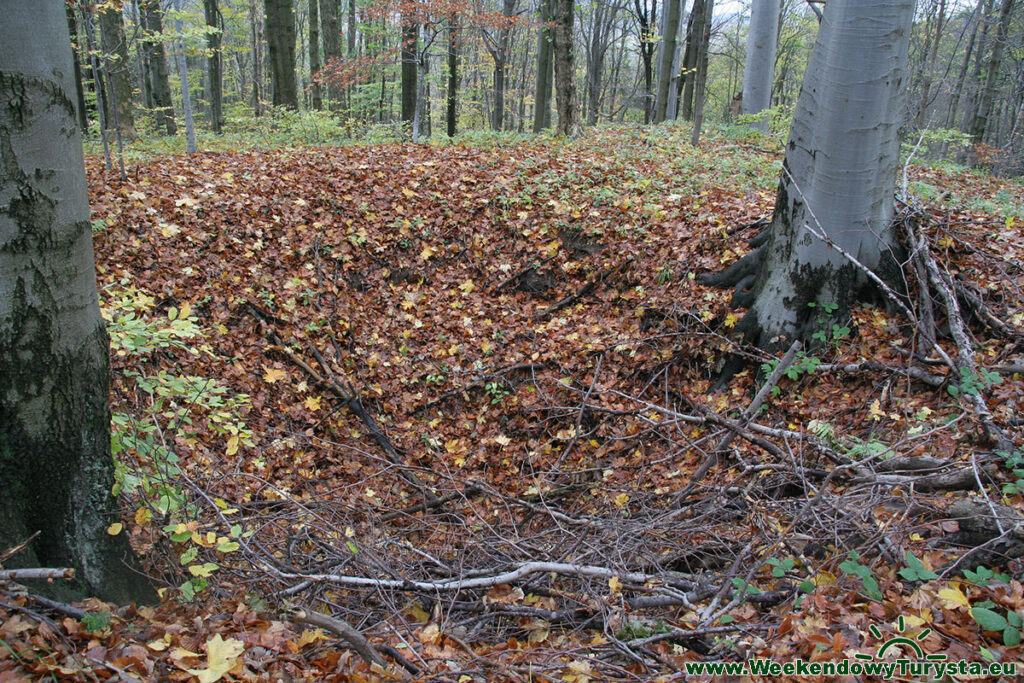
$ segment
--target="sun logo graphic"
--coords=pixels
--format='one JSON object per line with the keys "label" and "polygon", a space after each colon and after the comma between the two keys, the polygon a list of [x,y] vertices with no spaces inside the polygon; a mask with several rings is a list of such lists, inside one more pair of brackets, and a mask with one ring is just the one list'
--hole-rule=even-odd
{"label": "sun logo graphic", "polygon": [[[944,661],[948,658],[946,654],[926,654],[917,641],[922,641],[931,633],[931,629],[925,628],[914,639],[901,635],[885,640],[878,648],[874,656],[868,654],[858,653],[854,657],[859,660],[873,661],[883,659],[890,649],[904,647],[911,650],[918,660],[933,661]],[[906,629],[906,622],[902,615],[897,618],[897,632],[902,635]],[[869,630],[874,637],[881,640],[883,635],[876,625],[871,625]]]}

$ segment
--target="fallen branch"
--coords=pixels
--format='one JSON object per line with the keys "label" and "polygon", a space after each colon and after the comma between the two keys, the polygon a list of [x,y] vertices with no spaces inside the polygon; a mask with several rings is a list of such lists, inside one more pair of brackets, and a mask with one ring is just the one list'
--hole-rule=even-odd
{"label": "fallen branch", "polygon": [[627,260],[617,265],[603,270],[593,277],[574,293],[562,299],[551,306],[534,314],[532,320],[538,320],[553,314],[575,303],[592,292],[598,284],[602,283],[610,276],[614,274],[620,274],[633,264],[631,260]]}
{"label": "fallen branch", "polygon": [[7,580],[37,580],[41,579],[50,580],[58,579],[73,580],[75,576],[75,570],[72,568],[25,568],[23,569],[16,569],[0,570],[0,581]]}
{"label": "fallen branch", "polygon": [[328,630],[340,636],[349,643],[352,647],[367,664],[385,667],[385,661],[370,642],[357,630],[344,620],[338,619],[316,612],[308,612],[302,609],[294,609],[291,614],[292,618],[296,621]]}

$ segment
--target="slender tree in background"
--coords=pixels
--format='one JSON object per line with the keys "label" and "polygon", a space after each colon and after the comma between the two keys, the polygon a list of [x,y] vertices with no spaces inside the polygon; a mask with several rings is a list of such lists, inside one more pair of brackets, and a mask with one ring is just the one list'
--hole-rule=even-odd
{"label": "slender tree in background", "polygon": [[76,113],[80,128],[85,133],[88,129],[87,106],[85,101],[82,70],[79,60],[78,49],[77,23],[71,5],[66,5],[66,15],[72,50],[72,61],[76,99]]}
{"label": "slender tree in background", "polygon": [[[780,0],[753,0],[743,79],[742,102],[742,113],[749,115],[758,114],[770,107],[776,53],[780,11]],[[763,131],[767,131],[768,123],[764,117],[759,117],[754,126]]]}
{"label": "slender tree in background", "polygon": [[574,34],[573,30],[575,9],[575,0],[552,0],[553,52],[555,83],[555,100],[559,118],[557,128],[558,135],[575,136],[580,133],[579,108],[576,99],[574,57]]}
{"label": "slender tree in background", "polygon": [[349,57],[355,57],[357,51],[356,47],[357,39],[356,6],[356,0],[348,0],[348,14],[347,31],[346,35],[347,39],[347,53]]}
{"label": "slender tree in background", "polygon": [[[401,113],[402,121],[412,124],[416,113],[417,99],[417,64],[419,51],[418,44],[418,26],[414,19],[407,14],[403,14],[402,23],[401,70]],[[413,131],[414,137],[417,131]]]}
{"label": "slender tree in background", "polygon": [[224,122],[223,107],[223,57],[221,49],[223,30],[223,20],[218,4],[218,0],[203,0],[205,18],[206,24],[209,28],[207,34],[207,73],[209,84],[211,127],[214,133],[221,133]]}
{"label": "slender tree in background", "polygon": [[650,0],[650,5],[648,9],[647,0],[634,0],[634,17],[637,27],[639,42],[639,51],[642,65],[644,89],[644,124],[652,123],[654,106],[653,72],[654,74],[653,62],[657,43],[654,37],[654,26],[657,20],[658,0]]}
{"label": "slender tree in background", "polygon": [[296,59],[296,34],[292,0],[264,0],[266,19],[266,32],[270,65],[271,69],[272,101],[274,106],[282,106],[292,109],[298,109],[298,96],[295,69]]}
{"label": "slender tree in background", "polygon": [[128,48],[125,33],[122,7],[120,2],[109,2],[99,8],[98,16],[100,25],[101,43],[104,54],[104,66],[110,86],[110,92],[117,125],[121,137],[126,140],[132,140],[136,138],[132,100],[132,88],[130,67],[128,59]]}
{"label": "slender tree in background", "polygon": [[680,20],[682,0],[667,0],[667,12],[665,24],[665,32],[662,42],[660,64],[658,72],[658,85],[653,123],[660,123],[665,121],[668,108],[669,90],[673,74],[673,67],[676,51],[676,40]]}
{"label": "slender tree in background", "polygon": [[551,100],[553,69],[553,32],[551,27],[553,3],[557,0],[540,0],[540,26],[538,36],[538,42],[533,132],[537,133],[551,126]]}
{"label": "slender tree in background", "polygon": [[0,249],[0,548],[9,548],[40,532],[27,548],[4,562],[8,566],[75,567],[78,586],[105,599],[121,602],[154,598],[151,587],[125,563],[133,559],[125,534],[109,535],[106,529],[119,518],[118,507],[110,492],[114,481],[110,445],[108,394],[108,340],[98,305],[81,138],[75,120],[69,35],[63,1],[0,0],[0,99],[0,147],[4,151],[0,175]]}
{"label": "slender tree in background", "polygon": [[820,308],[810,308],[811,304],[835,304],[834,316],[845,318],[850,304],[868,292],[870,283],[862,267],[890,276],[899,267],[891,255],[896,243],[891,225],[895,176],[899,158],[898,131],[904,110],[901,95],[904,88],[915,0],[828,0],[795,111],[772,221],[764,244],[719,275],[701,276],[704,283],[737,285],[734,305],[751,307],[736,329],[763,348],[779,348],[795,338],[809,340],[819,325]]}
{"label": "slender tree in background", "polygon": [[168,135],[173,135],[177,132],[163,40],[163,14],[159,0],[141,0],[140,7],[141,20],[145,31],[142,44],[145,55],[147,74],[157,125],[165,130]]}
{"label": "slender tree in background", "polygon": [[185,0],[173,0],[176,12],[174,23],[176,34],[175,55],[181,89],[183,115],[186,131],[186,152],[190,154],[197,152],[193,111],[190,97],[189,76],[187,61],[185,54],[183,13]]}
{"label": "slender tree in background", "polygon": [[446,124],[448,137],[454,137],[456,133],[457,115],[458,75],[459,53],[458,48],[459,34],[458,15],[453,12],[448,20],[448,80],[446,98]]}
{"label": "slender tree in background", "polygon": [[618,14],[624,5],[624,0],[599,0],[592,5],[593,15],[589,23],[590,35],[585,37],[584,45],[586,53],[587,80],[587,113],[586,120],[588,125],[596,124],[600,114],[606,62],[608,52],[612,45],[612,38]]}
{"label": "slender tree in background", "polygon": [[1007,40],[1010,20],[1016,0],[1002,0],[999,18],[983,84],[977,107],[971,122],[969,132],[975,143],[983,142],[989,127],[989,121],[992,115],[998,87],[999,72],[1001,68]]}
{"label": "slender tree in background", "polygon": [[701,45],[694,84],[694,91],[695,95],[693,125],[691,136],[691,145],[698,146],[703,124],[707,87],[706,87],[714,6],[714,0],[705,0],[704,15],[703,21],[704,33],[701,39]]}
{"label": "slender tree in background", "polygon": [[[324,53],[324,63],[327,67],[341,58],[339,10],[338,0],[321,0],[320,6]],[[328,90],[329,105],[332,110],[336,110],[341,105],[341,94],[337,85],[333,79],[329,79]]]}
{"label": "slender tree in background", "polygon": [[678,82],[680,101],[677,110],[677,115],[681,115],[683,119],[689,121],[693,120],[694,88],[698,67],[704,47],[702,43],[705,32],[705,24],[707,0],[694,0],[687,26],[687,34],[686,45],[682,61],[682,76]]}
{"label": "slender tree in background", "polygon": [[319,0],[309,0],[309,53],[310,73],[312,81],[311,92],[311,104],[313,109],[320,111],[323,107],[320,83],[318,79],[318,73],[321,69],[320,58],[320,33]]}
{"label": "slender tree in background", "polygon": [[943,32],[946,27],[946,0],[938,0],[937,3],[932,2],[924,30],[926,39],[923,51],[925,57],[920,64],[920,78],[921,95],[916,118],[916,125],[920,130],[927,126],[926,116],[932,97],[932,78],[938,56]]}
{"label": "slender tree in background", "polygon": [[486,26],[482,27],[485,45],[494,63],[493,78],[494,106],[491,117],[491,125],[494,130],[499,131],[503,129],[505,108],[506,73],[510,59],[510,42],[514,16],[517,0],[502,0],[502,20],[493,34]]}
{"label": "slender tree in background", "polygon": [[259,0],[249,0],[250,34],[252,49],[253,80],[252,103],[255,117],[260,117],[263,112],[263,106],[265,95],[263,66],[264,18],[263,8]]}

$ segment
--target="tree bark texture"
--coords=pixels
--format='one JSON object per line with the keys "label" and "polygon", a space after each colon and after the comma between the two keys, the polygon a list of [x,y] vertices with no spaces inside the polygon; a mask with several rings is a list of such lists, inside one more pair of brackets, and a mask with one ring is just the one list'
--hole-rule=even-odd
{"label": "tree bark texture", "polygon": [[[779,26],[780,0],[754,0],[752,8],[743,81],[742,102],[742,112],[749,115],[758,114],[770,107]],[[754,125],[762,131],[767,131],[769,122],[762,116]]]}
{"label": "tree bark texture", "polygon": [[320,58],[320,33],[319,0],[309,0],[309,35],[310,73],[312,82],[311,89],[311,100],[312,108],[320,111],[323,107],[320,83],[318,81],[318,73],[321,69]]}
{"label": "tree bark texture", "polygon": [[412,123],[416,113],[417,91],[418,25],[410,18],[404,18],[402,26],[401,67],[401,98],[402,108],[401,115],[404,122]]}
{"label": "tree bark texture", "polygon": [[[339,7],[338,0],[321,0],[320,4],[322,33],[324,53],[324,65],[330,68],[333,60],[341,59]],[[341,103],[341,90],[336,83],[330,80],[328,86],[329,107],[333,110],[337,110]]]}
{"label": "tree bark texture", "polygon": [[459,60],[458,45],[459,27],[457,23],[457,17],[454,15],[449,18],[448,35],[449,40],[448,51],[448,81],[446,97],[446,124],[448,137],[454,137],[456,133],[457,119],[458,75],[458,64]]}
{"label": "tree bark texture", "polygon": [[[751,308],[737,328],[763,348],[785,347],[793,337],[808,340],[820,326],[821,305],[836,304],[833,316],[844,317],[850,304],[863,294],[868,281],[862,269],[850,262],[848,255],[884,277],[895,266],[891,255],[895,242],[890,226],[893,210],[893,190],[898,160],[898,132],[915,0],[828,0],[792,123],[773,219],[764,245],[729,269],[738,277],[735,303]],[[745,264],[754,266],[752,273],[743,274]],[[824,240],[812,235],[810,230],[826,235]],[[714,276],[702,279],[713,284]]]}
{"label": "tree bark texture", "polygon": [[552,19],[554,24],[553,49],[555,80],[555,95],[558,117],[557,134],[575,137],[580,133],[579,109],[576,95],[574,59],[573,32],[575,0],[552,0]]}
{"label": "tree bark texture", "polygon": [[211,29],[207,36],[207,46],[209,53],[207,60],[207,68],[208,72],[211,122],[211,129],[217,134],[221,133],[224,124],[223,105],[223,55],[221,49],[223,30],[223,19],[218,4],[218,0],[203,0],[205,19],[207,26]]}
{"label": "tree bark texture", "polygon": [[533,132],[537,133],[551,126],[551,99],[553,64],[553,32],[550,25],[552,18],[552,6],[555,0],[541,0],[540,7],[540,15],[541,25],[538,38],[538,50],[535,95],[535,103]]}
{"label": "tree bark texture", "polygon": [[108,392],[108,340],[98,306],[81,138],[74,114],[72,68],[64,3],[54,0],[38,3],[0,0],[0,98],[6,104],[0,108],[0,383],[0,548],[9,548],[38,531],[42,532],[26,551],[13,556],[6,565],[75,567],[80,588],[118,603],[152,597],[152,589],[124,562],[132,560],[125,534],[109,535],[106,528],[119,519],[117,501],[112,497],[113,467],[110,451]]}
{"label": "tree bark texture", "polygon": [[682,0],[667,0],[665,28],[662,45],[658,75],[658,85],[653,123],[660,123],[666,120],[670,86],[673,74],[673,65],[676,53],[676,40],[680,21]]}
{"label": "tree bark texture", "polygon": [[292,109],[298,109],[298,99],[295,69],[296,37],[292,0],[264,0],[266,16],[266,32],[269,54],[273,94],[272,101],[274,106],[282,106]]}
{"label": "tree bark texture", "polygon": [[132,102],[132,87],[127,45],[124,28],[123,13],[119,5],[103,8],[98,12],[101,36],[101,43],[104,54],[104,67],[108,77],[113,107],[116,111],[117,126],[123,139],[132,140],[137,137],[134,121]]}
{"label": "tree bark texture", "polygon": [[146,56],[145,60],[157,125],[165,130],[168,135],[174,135],[177,131],[169,82],[165,48],[163,41],[162,11],[159,0],[142,0],[140,7],[143,25],[146,33],[143,42],[143,48]]}
{"label": "tree bark texture", "polygon": [[982,90],[969,132],[975,143],[983,142],[989,130],[989,121],[991,117],[998,87],[998,78],[1004,55],[1010,20],[1014,8],[1015,0],[1003,0],[1001,5],[999,21],[998,22]]}

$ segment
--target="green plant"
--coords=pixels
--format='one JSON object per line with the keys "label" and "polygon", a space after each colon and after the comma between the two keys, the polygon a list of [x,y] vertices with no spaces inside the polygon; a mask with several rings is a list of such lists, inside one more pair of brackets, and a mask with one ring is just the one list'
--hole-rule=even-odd
{"label": "green plant", "polygon": [[973,606],[969,613],[983,630],[1001,632],[1004,646],[1015,647],[1021,643],[1021,627],[1024,626],[1024,621],[1016,611],[1008,610],[1005,617],[999,613],[989,608],[997,606],[989,601]]}
{"label": "green plant", "polygon": [[1019,494],[1024,495],[1024,454],[1019,449],[1009,453],[1002,451],[995,452],[1003,458],[1004,464],[1014,478],[1014,481],[1005,483],[1002,488],[1003,495],[1012,495]]}
{"label": "green plant", "polygon": [[984,566],[980,566],[974,571],[967,569],[963,570],[963,577],[977,585],[985,587],[994,581],[1005,583],[1009,583],[1011,579],[1008,575],[988,568]]}
{"label": "green plant", "polygon": [[773,557],[766,561],[768,565],[772,567],[771,574],[773,577],[780,578],[785,576],[787,572],[792,571],[795,566],[795,560],[791,558],[780,559]]}
{"label": "green plant", "polygon": [[490,403],[493,405],[501,403],[504,399],[512,393],[510,389],[502,382],[496,381],[490,381],[485,383],[484,390],[486,394],[490,399]]}
{"label": "green plant", "polygon": [[997,372],[987,370],[983,368],[978,372],[968,369],[962,370],[958,384],[951,384],[947,385],[947,390],[952,396],[957,397],[963,394],[971,396],[976,396],[990,387],[1002,383],[1002,378]]}
{"label": "green plant", "polygon": [[883,599],[880,587],[870,568],[861,563],[859,554],[855,551],[850,551],[847,559],[839,565],[840,570],[845,574],[854,576],[860,579],[863,589],[863,594],[872,599],[879,600]]}
{"label": "green plant", "polygon": [[81,618],[81,622],[84,629],[91,634],[99,634],[109,629],[112,623],[112,613],[105,611],[99,612],[86,612]]}
{"label": "green plant", "polygon": [[[156,512],[165,520],[164,532],[173,543],[193,542],[194,547],[184,550],[178,558],[189,577],[180,587],[182,600],[190,600],[207,585],[207,579],[218,567],[217,563],[197,561],[200,546],[223,554],[238,549],[238,544],[211,532],[199,536],[199,508],[193,504],[181,483],[178,454],[168,444],[177,442],[196,446],[211,434],[226,438],[225,453],[233,456],[242,445],[254,445],[243,415],[250,403],[247,395],[234,393],[213,379],[146,368],[157,350],[173,356],[177,351],[193,357],[202,353],[202,334],[188,304],[169,308],[165,316],[158,313],[152,296],[131,287],[124,290],[106,289],[102,310],[107,323],[113,354],[131,363],[122,372],[125,393],[144,399],[135,413],[115,409],[111,422],[111,448],[115,461],[115,492],[143,498],[134,518],[140,524],[148,524]],[[232,527],[232,539],[244,534],[241,529]],[[223,514],[230,514],[226,504],[217,503]]]}
{"label": "green plant", "polygon": [[911,552],[907,552],[906,556],[907,566],[898,572],[900,576],[909,581],[926,581],[939,578],[936,573],[925,568],[922,562]]}

